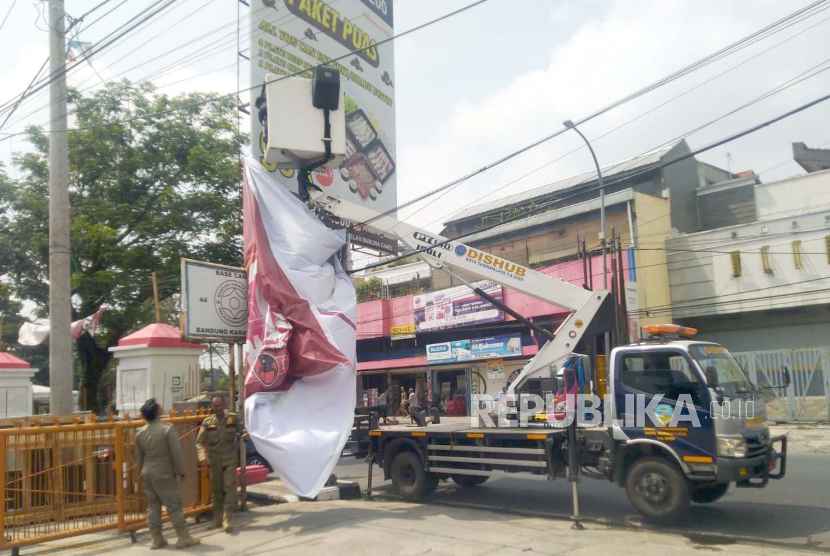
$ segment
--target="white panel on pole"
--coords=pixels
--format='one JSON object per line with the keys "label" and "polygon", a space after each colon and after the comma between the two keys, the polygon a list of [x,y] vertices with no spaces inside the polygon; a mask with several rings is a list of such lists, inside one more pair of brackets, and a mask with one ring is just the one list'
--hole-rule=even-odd
{"label": "white panel on pole", "polygon": [[183,335],[189,339],[229,342],[244,342],[247,330],[247,276],[244,269],[186,259],[182,259],[182,304],[184,316],[184,324]]}
{"label": "white panel on pole", "polygon": [[[345,121],[345,155],[336,166],[312,173],[311,181],[326,192],[382,212],[397,209],[396,170],[394,40],[378,46],[380,42],[393,36],[393,1],[387,0],[250,0],[251,76],[251,153],[278,182],[294,193],[298,192],[297,169],[279,169],[276,162],[266,160],[266,143],[255,100],[262,95],[267,73],[279,78],[296,74],[299,79],[310,80],[313,66],[327,64],[339,70]],[[274,127],[269,124],[269,133],[274,133]],[[268,112],[275,107],[269,102]]]}

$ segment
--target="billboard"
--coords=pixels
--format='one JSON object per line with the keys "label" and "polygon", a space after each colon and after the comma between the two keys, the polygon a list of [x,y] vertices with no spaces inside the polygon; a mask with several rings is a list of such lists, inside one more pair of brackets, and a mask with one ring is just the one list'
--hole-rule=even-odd
{"label": "billboard", "polygon": [[[327,62],[341,72],[341,89],[345,91],[346,133],[346,159],[338,168],[312,173],[312,182],[327,193],[365,206],[379,212],[397,209],[393,40],[376,47],[378,42],[393,36],[393,0],[251,0],[251,105],[259,95],[267,73],[283,76],[302,72],[302,77],[310,78],[309,68]],[[264,160],[265,138],[255,107],[251,119],[251,152],[276,180],[293,192],[297,192],[297,170],[279,170]],[[356,53],[336,62],[332,61],[351,52]],[[381,250],[389,246],[376,246]]]}
{"label": "billboard", "polygon": [[244,269],[182,258],[182,280],[183,334],[186,338],[226,342],[245,342],[248,317],[247,276]]}
{"label": "billboard", "polygon": [[518,356],[522,355],[522,342],[520,334],[515,334],[495,337],[477,338],[471,340],[471,355],[472,359],[484,359],[510,357]]}
{"label": "billboard", "polygon": [[470,348],[471,344],[470,340],[462,340],[458,341],[453,341],[426,345],[427,360],[428,364],[445,363],[451,363],[471,360],[471,355]]}
{"label": "billboard", "polygon": [[[468,326],[504,320],[504,312],[490,303],[480,298],[465,285],[438,291],[415,295],[413,299],[416,328],[418,332],[422,332]],[[499,301],[502,301],[502,287],[492,282],[486,281],[480,281],[472,284]]]}

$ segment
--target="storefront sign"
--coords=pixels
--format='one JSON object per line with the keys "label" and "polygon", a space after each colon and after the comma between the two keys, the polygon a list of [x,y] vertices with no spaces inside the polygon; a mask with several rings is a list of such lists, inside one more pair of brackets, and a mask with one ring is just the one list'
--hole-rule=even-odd
{"label": "storefront sign", "polygon": [[438,363],[450,363],[471,360],[470,345],[470,340],[463,340],[459,341],[445,342],[427,345],[427,362],[431,364]]}
{"label": "storefront sign", "polygon": [[496,359],[487,359],[487,375],[489,379],[499,379],[504,378],[504,363],[503,359],[500,358]]}
{"label": "storefront sign", "polygon": [[328,227],[332,229],[347,229],[349,241],[353,245],[364,247],[389,254],[396,255],[399,253],[398,243],[396,239],[362,229],[355,228],[352,222],[336,217],[326,213],[320,209],[315,209],[315,213],[322,222]]}
{"label": "storefront sign", "polygon": [[397,340],[409,338],[414,338],[416,330],[415,323],[412,324],[393,326],[390,327],[390,336],[392,340]]}
{"label": "storefront sign", "polygon": [[487,359],[499,357],[507,357],[520,356],[522,353],[522,340],[519,334],[494,337],[478,338],[471,340],[471,355],[472,359]]}
{"label": "storefront sign", "polygon": [[[475,325],[492,322],[502,321],[504,317],[503,311],[477,296],[466,286],[460,286],[435,292],[415,295],[414,300],[415,323],[418,332],[430,331]],[[489,281],[482,281],[472,284],[500,301],[502,300],[502,290],[501,286]]]}

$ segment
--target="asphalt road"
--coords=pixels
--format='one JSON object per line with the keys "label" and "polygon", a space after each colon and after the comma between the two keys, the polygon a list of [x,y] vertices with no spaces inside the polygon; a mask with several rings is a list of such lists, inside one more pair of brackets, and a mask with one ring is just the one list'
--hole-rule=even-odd
{"label": "asphalt road", "polygon": [[[731,537],[765,544],[830,552],[830,454],[789,454],[785,480],[771,482],[765,489],[738,489],[733,487],[720,501],[709,505],[693,505],[685,522],[670,528],[646,522],[631,507],[623,490],[609,483],[588,479],[580,483],[580,511],[584,517],[602,522],[679,533],[704,543],[699,534],[714,535],[708,538],[712,545],[729,544]],[[566,481],[548,481],[533,478],[527,479],[498,478],[474,488],[460,489],[451,482],[444,483],[424,503],[493,509],[536,515],[568,518],[571,514],[571,487]],[[342,458],[335,472],[339,478],[359,482],[364,491],[367,485],[367,463],[353,458]],[[373,476],[373,493],[382,496],[395,496],[391,483],[383,481],[382,472],[375,465]]]}

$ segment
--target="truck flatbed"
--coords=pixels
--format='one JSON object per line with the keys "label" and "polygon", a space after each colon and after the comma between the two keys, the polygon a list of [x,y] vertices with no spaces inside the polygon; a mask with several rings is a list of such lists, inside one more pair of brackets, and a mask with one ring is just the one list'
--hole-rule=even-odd
{"label": "truck flatbed", "polygon": [[566,436],[566,429],[537,427],[470,427],[470,417],[451,417],[449,418],[442,418],[440,424],[429,424],[423,427],[408,424],[386,425],[370,432],[370,436],[427,438],[459,440],[464,439],[487,439],[544,440],[554,437],[558,438]]}

